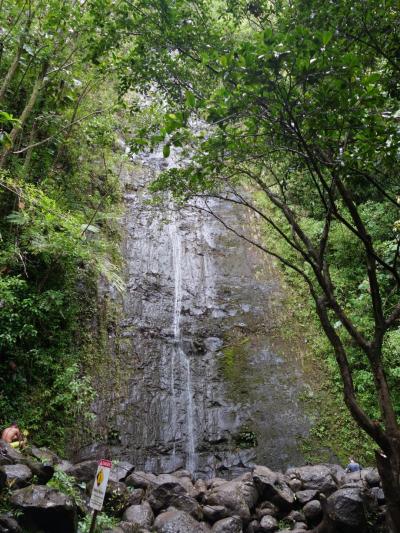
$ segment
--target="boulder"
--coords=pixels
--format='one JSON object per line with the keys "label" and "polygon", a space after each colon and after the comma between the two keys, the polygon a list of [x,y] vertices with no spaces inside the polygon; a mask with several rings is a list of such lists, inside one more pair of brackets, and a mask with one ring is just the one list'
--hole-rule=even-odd
{"label": "boulder", "polygon": [[297,478],[292,478],[287,481],[288,485],[291,489],[293,492],[297,492],[301,490],[303,485],[301,480]]}
{"label": "boulder", "polygon": [[271,502],[266,501],[261,504],[256,510],[256,515],[259,520],[264,516],[266,515],[270,515],[275,517],[277,516],[279,511],[277,507]]}
{"label": "boulder", "polygon": [[128,506],[133,505],[137,505],[141,503],[144,497],[145,493],[143,489],[138,488],[138,489],[129,490],[128,493],[128,500],[127,502]]}
{"label": "boulder", "polygon": [[311,466],[305,466],[297,468],[291,468],[287,470],[286,474],[292,478],[296,477],[302,481],[304,490],[316,490],[325,494],[331,494],[337,487],[335,479],[329,466],[323,465],[313,465]]}
{"label": "boulder", "polygon": [[157,484],[151,491],[148,497],[148,500],[151,506],[156,513],[171,506],[188,513],[198,519],[202,517],[201,509],[199,503],[193,498],[187,494],[185,489],[182,485],[180,479],[169,475],[160,475],[157,479]]}
{"label": "boulder", "polygon": [[269,515],[265,515],[261,520],[260,523],[260,527],[259,531],[263,532],[264,533],[270,533],[275,531],[278,530],[278,521],[273,516]]}
{"label": "boulder", "polygon": [[223,518],[226,518],[229,514],[227,510],[224,506],[218,505],[213,506],[211,505],[204,505],[202,508],[204,519],[208,521],[209,522],[213,523]]}
{"label": "boulder", "polygon": [[130,486],[137,488],[147,489],[156,485],[157,476],[153,474],[140,471],[131,473],[125,480],[125,485]]}
{"label": "boulder", "polygon": [[292,508],[294,501],[294,494],[288,485],[284,476],[280,473],[274,472],[267,467],[261,466],[257,466],[253,472],[253,477],[254,483],[259,493],[261,499],[271,501],[279,507],[286,510]]}
{"label": "boulder", "polygon": [[178,484],[182,486],[182,487],[189,496],[196,497],[197,495],[197,491],[194,487],[192,482],[190,478],[182,476],[181,477],[177,477],[173,475],[169,474],[161,474],[156,476],[155,483],[157,486],[168,484]]}
{"label": "boulder", "polygon": [[62,462],[61,458],[57,456],[54,452],[45,447],[39,448],[31,444],[25,451],[35,459],[44,464],[48,464],[49,465],[54,466]]}
{"label": "boulder", "polygon": [[154,515],[150,505],[145,501],[142,505],[135,505],[128,507],[125,511],[123,515],[123,520],[132,524],[136,527],[146,528],[150,528],[154,521]]}
{"label": "boulder", "polygon": [[154,530],[158,533],[204,533],[209,530],[205,525],[197,521],[190,515],[186,512],[172,509],[160,514],[156,519],[153,526]]}
{"label": "boulder", "polygon": [[345,488],[338,490],[327,499],[327,512],[329,517],[334,523],[338,531],[349,532],[354,532],[361,533],[365,531],[367,523],[364,508],[363,500],[361,490],[358,488]]}
{"label": "boulder", "polygon": [[212,533],[243,533],[242,522],[236,515],[231,517],[225,518],[216,522],[211,529]]}
{"label": "boulder", "polygon": [[322,466],[326,466],[330,471],[333,477],[337,484],[342,476],[345,474],[345,470],[341,465],[335,464],[327,463]]}
{"label": "boulder", "polygon": [[0,469],[5,474],[6,478],[6,485],[13,490],[21,488],[26,487],[32,477],[32,471],[28,467],[23,464],[15,464],[13,465],[3,465]]}
{"label": "boulder", "polygon": [[[322,508],[321,504],[319,500],[310,500],[303,508],[303,512],[306,519],[308,523],[315,524],[319,522],[322,517]],[[302,521],[301,519],[297,521]]]}
{"label": "boulder", "polygon": [[0,440],[0,465],[20,463],[23,462],[24,456],[20,452],[16,450],[3,440]]}
{"label": "boulder", "polygon": [[229,510],[230,514],[238,516],[245,522],[250,522],[250,509],[252,509],[256,506],[258,496],[257,491],[254,485],[251,481],[228,481],[212,489],[210,493],[206,497],[206,503],[210,505],[217,505],[225,507]]}
{"label": "boulder", "polygon": [[67,473],[67,472],[73,465],[70,461],[64,460],[62,460],[59,464],[55,465],[55,470],[57,471],[61,471]]}
{"label": "boulder", "polygon": [[23,527],[30,526],[34,526],[49,533],[75,533],[77,525],[77,510],[75,504],[71,498],[57,490],[46,486],[36,485],[31,486],[14,491],[11,495],[10,499],[11,503],[16,509],[22,513],[20,522]]}
{"label": "boulder", "polygon": [[0,533],[23,533],[23,532],[17,521],[12,517],[7,515],[0,515]]}
{"label": "boulder", "polygon": [[303,522],[296,522],[293,527],[294,530],[307,530],[308,528],[307,524]]}
{"label": "boulder", "polygon": [[65,470],[64,469],[65,473],[73,477],[77,480],[81,482],[88,482],[94,480],[98,465],[98,460],[87,460],[74,464]]}
{"label": "boulder", "polygon": [[202,479],[199,479],[195,481],[194,487],[197,493],[196,499],[200,500],[198,501],[203,501],[204,498],[207,492],[207,486],[206,482]]}
{"label": "boulder", "polygon": [[258,533],[259,531],[259,522],[256,520],[254,520],[250,522],[247,528],[246,533]]}
{"label": "boulder", "polygon": [[305,517],[303,512],[296,510],[294,510],[290,512],[285,519],[286,520],[290,521],[293,524],[297,522],[303,522],[305,521]]}
{"label": "boulder", "polygon": [[380,487],[372,487],[370,490],[370,492],[373,498],[374,498],[378,505],[383,505],[385,502],[385,496],[382,488]]}
{"label": "boulder", "polygon": [[190,471],[183,469],[181,469],[173,472],[173,476],[179,478],[185,477],[191,479],[192,476]]}
{"label": "boulder", "polygon": [[370,467],[362,470],[364,477],[365,480],[370,487],[377,487],[379,486],[381,481],[380,478],[378,470],[375,468]]}
{"label": "boulder", "polygon": [[134,469],[134,465],[128,462],[124,461],[114,461],[112,466],[109,479],[115,481],[119,482],[124,481],[127,477]]}
{"label": "boulder", "polygon": [[217,487],[222,485],[227,482],[227,480],[219,477],[216,477],[209,480],[208,485],[208,489],[212,489],[217,488]]}
{"label": "boulder", "polygon": [[190,496],[197,499],[199,494],[198,491],[193,484],[190,478],[181,476],[182,477],[178,478],[180,483],[184,488],[189,496]]}
{"label": "boulder", "polygon": [[299,491],[295,493],[296,500],[301,504],[299,505],[304,505],[308,502],[312,500],[317,498],[318,494],[318,491],[314,490],[310,489],[312,490],[305,490]]}
{"label": "boulder", "polygon": [[46,484],[53,476],[55,469],[51,464],[44,464],[29,457],[24,457],[20,463],[28,467],[32,472],[34,476],[36,476],[38,484]]}

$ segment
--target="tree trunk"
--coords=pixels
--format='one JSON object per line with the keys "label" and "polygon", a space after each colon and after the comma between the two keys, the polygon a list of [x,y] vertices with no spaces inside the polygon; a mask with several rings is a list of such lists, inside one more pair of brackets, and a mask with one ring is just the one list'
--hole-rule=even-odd
{"label": "tree trunk", "polygon": [[390,453],[386,454],[380,451],[376,452],[376,458],[378,470],[380,475],[387,505],[387,513],[388,529],[390,533],[400,533],[400,435],[392,440],[392,444]]}
{"label": "tree trunk", "polygon": [[19,62],[29,30],[31,24],[32,18],[30,13],[20,39],[19,44],[17,50],[0,89],[0,102],[3,100],[5,93],[17,70],[19,65]]}
{"label": "tree trunk", "polygon": [[19,132],[20,132],[31,113],[34,107],[41,90],[44,84],[45,77],[48,69],[48,65],[49,64],[45,63],[42,68],[40,73],[34,85],[29,99],[26,105],[19,118],[19,122],[11,131],[9,137],[10,137],[11,145],[9,148],[4,149],[3,153],[0,160],[0,168],[4,168],[5,164],[10,153],[13,149],[13,146]]}

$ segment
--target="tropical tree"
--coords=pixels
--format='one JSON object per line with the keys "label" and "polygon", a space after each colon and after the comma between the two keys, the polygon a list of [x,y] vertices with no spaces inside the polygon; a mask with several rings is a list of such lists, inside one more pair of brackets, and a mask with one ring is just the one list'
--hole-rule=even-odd
{"label": "tropical tree", "polygon": [[[172,145],[188,145],[192,151],[192,164],[163,173],[152,186],[154,191],[171,191],[179,201],[195,203],[196,197],[215,197],[252,211],[269,226],[280,246],[260,241],[237,229],[232,230],[276,258],[303,279],[313,299],[320,323],[333,349],[343,385],[344,400],[354,420],[377,444],[376,458],[388,504],[391,531],[400,532],[400,434],[399,361],[388,346],[398,333],[400,316],[399,211],[399,57],[398,53],[400,9],[396,1],[355,3],[345,0],[322,5],[317,2],[254,2],[202,3],[199,7],[175,2],[157,14],[161,22],[153,27],[152,43],[144,33],[136,39],[128,63],[142,73],[150,65],[143,91],[152,83],[168,99],[170,108],[156,133],[154,122],[148,132],[139,131],[136,146],[164,141],[166,157]],[[189,118],[196,114],[204,123],[202,130],[190,128]],[[123,75],[125,85],[141,86],[141,79],[132,80],[126,70]],[[361,393],[361,382],[370,391],[367,399]],[[223,27],[236,27],[236,33],[224,32]],[[219,39],[209,40],[213,32],[222,33]],[[168,69],[157,68],[168,58]],[[217,214],[207,203],[201,207]]]}
{"label": "tropical tree", "polygon": [[[117,236],[112,222],[119,196],[118,176],[113,172],[112,151],[114,147],[118,101],[113,69],[117,60],[116,48],[125,35],[124,28],[129,17],[127,4],[100,0],[83,2],[52,0],[3,0],[0,5],[0,316],[0,424],[6,424],[17,418],[29,428],[39,443],[60,446],[72,411],[91,396],[88,380],[83,377],[81,359],[84,355],[84,328],[77,327],[78,319],[84,322],[85,308],[94,303],[93,282],[101,274],[109,275],[116,283],[120,281],[113,263],[117,256],[112,240]],[[47,431],[34,435],[47,421]]]}

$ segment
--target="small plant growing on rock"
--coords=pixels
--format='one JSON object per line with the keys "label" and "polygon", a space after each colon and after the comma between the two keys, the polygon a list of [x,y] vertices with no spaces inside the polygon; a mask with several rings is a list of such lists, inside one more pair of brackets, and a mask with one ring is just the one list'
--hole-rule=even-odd
{"label": "small plant growing on rock", "polygon": [[[101,513],[97,515],[95,531],[94,533],[102,533],[108,529],[112,529],[116,525],[118,521],[114,518],[109,517],[106,513]],[[78,523],[78,533],[89,533],[92,519],[92,515],[86,515],[84,519]]]}
{"label": "small plant growing on rock", "polygon": [[243,449],[248,448],[257,447],[257,437],[254,431],[253,431],[247,426],[243,426],[239,433],[235,437],[235,442],[238,447]]}

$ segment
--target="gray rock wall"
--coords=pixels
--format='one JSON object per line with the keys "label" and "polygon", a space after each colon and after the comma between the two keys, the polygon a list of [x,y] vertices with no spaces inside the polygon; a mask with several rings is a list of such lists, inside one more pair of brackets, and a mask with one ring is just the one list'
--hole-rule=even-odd
{"label": "gray rock wall", "polygon": [[[104,453],[104,446],[112,456],[129,460],[139,468],[155,472],[170,472],[182,467],[208,475],[235,465],[242,467],[254,460],[276,468],[302,463],[298,439],[307,433],[308,423],[298,402],[303,378],[297,351],[278,331],[282,300],[277,273],[270,259],[237,237],[211,216],[201,210],[164,208],[148,205],[147,183],[163,163],[158,154],[127,168],[124,174],[126,212],[122,223],[126,286],[121,303],[122,311],[109,333],[110,363],[107,376],[98,380],[98,398],[94,407],[97,428],[104,442],[78,451],[78,458]],[[240,213],[230,205],[212,201],[212,209],[230,225],[240,231],[248,229],[251,222],[245,213]],[[105,297],[119,299],[110,292]]]}

